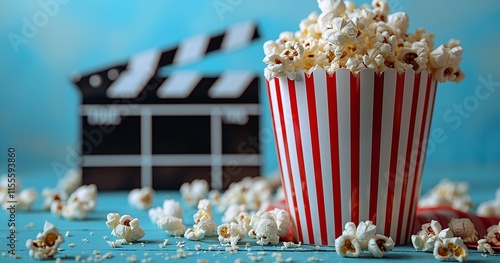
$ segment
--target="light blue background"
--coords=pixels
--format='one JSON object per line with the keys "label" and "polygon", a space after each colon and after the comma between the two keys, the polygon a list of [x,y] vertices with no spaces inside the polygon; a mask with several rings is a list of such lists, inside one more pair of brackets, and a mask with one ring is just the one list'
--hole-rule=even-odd
{"label": "light blue background", "polygon": [[[134,54],[152,48],[169,48],[184,38],[206,32],[218,32],[234,23],[251,19],[259,22],[261,38],[258,42],[234,52],[211,55],[202,61],[185,67],[217,74],[227,69],[247,69],[261,73],[265,65],[261,61],[263,54],[261,47],[265,40],[277,38],[281,31],[297,31],[299,22],[314,10],[319,11],[315,0],[302,1],[276,0],[123,1],[77,0],[22,1],[0,0],[0,168],[5,170],[7,147],[14,146],[17,150],[18,175],[27,187],[39,180],[29,180],[34,176],[44,176],[48,185],[53,185],[63,170],[76,165],[75,152],[80,135],[78,110],[81,98],[76,88],[69,80],[74,72],[89,72],[127,60]],[[439,85],[432,127],[440,135],[431,137],[432,142],[424,172],[424,191],[443,177],[469,181],[472,187],[479,187],[483,184],[500,184],[500,84],[485,100],[478,100],[466,117],[459,117],[461,124],[442,118],[448,110],[453,110],[453,105],[474,101],[476,88],[482,78],[500,82],[500,25],[499,21],[500,1],[494,0],[467,1],[447,0],[404,0],[390,1],[393,11],[405,11],[410,15],[411,31],[421,26],[436,34],[436,44],[446,43],[450,38],[461,39],[465,51],[461,67],[468,77],[460,84],[448,83]],[[25,21],[42,17],[45,12],[48,19],[38,24],[37,31],[16,49],[9,41],[8,33],[21,34]],[[264,174],[270,174],[278,168],[273,140],[264,140]],[[213,5],[218,2],[235,4],[220,14]],[[52,14],[44,11],[43,3],[58,3]],[[270,129],[269,111],[264,110],[263,129]],[[267,109],[267,98],[262,91],[263,109]],[[370,2],[366,0],[357,0],[358,4]]]}

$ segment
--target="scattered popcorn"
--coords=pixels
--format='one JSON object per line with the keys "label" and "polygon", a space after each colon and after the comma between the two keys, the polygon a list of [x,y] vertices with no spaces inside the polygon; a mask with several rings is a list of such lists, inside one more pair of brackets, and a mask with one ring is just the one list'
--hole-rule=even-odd
{"label": "scattered popcorn", "polygon": [[488,254],[493,255],[495,254],[491,246],[487,241],[486,239],[481,239],[477,241],[478,246],[477,247],[478,252],[483,253],[490,253]]}
{"label": "scattered popcorn", "polygon": [[453,234],[453,236],[462,238],[463,242],[476,242],[478,239],[478,233],[474,225],[470,219],[468,218],[462,218],[458,219],[456,218],[452,218],[450,223],[448,225]]}
{"label": "scattered popcorn", "polygon": [[182,236],[186,230],[186,226],[183,224],[182,219],[179,218],[174,216],[164,216],[156,222],[158,227],[159,228],[163,230],[168,234],[172,236]]}
{"label": "scattered popcorn", "polygon": [[163,206],[149,209],[148,214],[149,217],[153,223],[155,223],[161,218],[165,216],[174,216],[178,218],[182,218],[183,209],[182,208],[180,202],[177,201],[173,199],[168,199],[163,201]]}
{"label": "scattered popcorn", "polygon": [[62,178],[59,179],[56,189],[59,189],[63,191],[68,195],[76,190],[82,183],[82,172],[80,168],[75,168],[67,171]]}
{"label": "scattered popcorn", "polygon": [[470,197],[468,194],[469,187],[467,183],[463,182],[456,183],[446,179],[442,179],[439,184],[435,186],[432,190],[420,199],[418,205],[420,207],[433,207],[444,206],[448,207],[465,212],[469,212],[473,205]]}
{"label": "scattered popcorn", "polygon": [[116,213],[108,213],[107,217],[107,221],[106,223],[107,227],[112,229],[112,235],[129,242],[137,241],[145,235],[144,230],[139,226],[140,222],[137,218],[133,218],[129,215],[124,215],[120,217],[120,215]]}
{"label": "scattered popcorn", "polygon": [[495,199],[484,202],[480,204],[479,205],[477,209],[477,214],[478,216],[487,217],[500,217],[500,189],[499,187],[496,191]]}
{"label": "scattered popcorn", "polygon": [[85,219],[88,213],[93,211],[95,207],[96,203],[97,195],[97,187],[93,184],[89,185],[84,185],[79,187],[71,194],[67,200],[63,200],[64,194],[60,192],[55,192],[49,189],[44,189],[45,198],[44,205],[50,205],[50,209],[51,213],[61,216],[66,219],[75,220],[80,220]]}
{"label": "scattered popcorn", "polygon": [[[36,201],[37,197],[37,192],[34,188],[30,188],[22,189],[20,181],[17,177],[15,182],[11,182],[12,179],[6,175],[0,176],[0,203],[3,209],[6,210],[11,206],[11,201],[16,201],[16,209],[25,211],[30,210]],[[14,192],[11,190],[14,189]]]}
{"label": "scattered popcorn", "polygon": [[40,260],[53,258],[55,254],[57,254],[59,250],[59,246],[64,242],[64,238],[59,232],[59,231],[54,225],[47,221],[45,221],[43,232],[38,234],[35,240],[28,239],[26,242],[26,247],[30,250],[29,253],[30,257]]}
{"label": "scattered popcorn", "polygon": [[266,179],[262,177],[244,177],[241,181],[230,184],[227,190],[222,195],[217,191],[213,189],[210,193],[210,199],[216,206],[218,211],[222,212],[226,211],[233,203],[239,205],[244,204],[247,211],[257,211],[266,206],[272,201],[272,187]]}
{"label": "scattered popcorn", "polygon": [[466,261],[469,253],[467,248],[464,244],[462,239],[457,237],[451,238],[445,238],[441,241],[442,240],[436,240],[435,246],[433,252],[435,258],[441,261],[445,261],[453,259],[457,261],[462,262]]}
{"label": "scattered popcorn", "polygon": [[229,223],[225,223],[218,226],[217,230],[218,238],[219,242],[223,245],[228,244],[232,247],[237,249],[237,245],[238,241],[242,240],[246,236],[246,232],[244,228],[241,226],[233,222]]}
{"label": "scattered popcorn", "polygon": [[298,32],[282,32],[277,40],[265,42],[263,47],[265,55],[263,62],[267,64],[264,74],[268,80],[277,77],[295,79],[297,70],[301,70],[310,75],[315,69],[323,69],[330,74],[341,68],[347,68],[356,74],[361,70],[367,68],[373,69],[378,74],[389,68],[395,68],[399,73],[412,69],[419,73],[424,70],[429,70],[438,82],[451,81],[460,82],[465,76],[459,67],[463,50],[458,41],[454,40],[445,45],[434,48],[433,34],[426,32],[422,29],[418,29],[413,33],[407,32],[409,25],[409,16],[403,12],[389,14],[389,6],[386,0],[372,0],[372,7],[364,5],[357,9],[354,2],[338,0],[318,0],[318,5],[322,13],[313,12],[305,19],[301,21]]}
{"label": "scattered popcorn", "polygon": [[117,239],[119,240],[111,241],[106,241],[109,246],[113,248],[116,248],[122,245],[124,241],[121,239]]}
{"label": "scattered popcorn", "polygon": [[499,224],[490,226],[487,230],[487,234],[485,237],[485,238],[489,244],[490,243],[496,246],[500,246],[500,221]]}
{"label": "scattered popcorn", "polygon": [[128,195],[128,199],[129,205],[135,208],[140,210],[144,210],[148,208],[153,204],[154,198],[154,190],[150,187],[147,186],[142,188],[137,188],[130,191]]}
{"label": "scattered popcorn", "polygon": [[197,205],[200,200],[204,199],[206,195],[208,192],[209,187],[207,181],[202,179],[196,179],[189,183],[187,182],[182,184],[179,190],[183,200],[189,205],[193,207]]}
{"label": "scattered popcorn", "polygon": [[344,257],[359,257],[359,256],[363,250],[369,250],[374,257],[380,258],[393,249],[395,244],[392,238],[381,235],[376,233],[376,226],[370,221],[361,221],[357,226],[352,222],[345,223],[343,234],[335,240],[335,245],[337,254]]}
{"label": "scattered popcorn", "polygon": [[282,245],[282,249],[291,248],[296,248],[301,247],[302,243],[300,242],[297,244],[293,242],[282,242],[283,246]]}

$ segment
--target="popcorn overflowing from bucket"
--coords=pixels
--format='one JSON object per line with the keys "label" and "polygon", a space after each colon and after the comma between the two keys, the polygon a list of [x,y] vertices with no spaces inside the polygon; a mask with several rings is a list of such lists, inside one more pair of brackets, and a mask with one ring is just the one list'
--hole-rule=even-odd
{"label": "popcorn overflowing from bucket", "polygon": [[297,32],[283,32],[276,41],[267,41],[264,45],[265,57],[263,61],[267,64],[265,71],[265,77],[270,80],[276,77],[296,78],[296,71],[300,70],[309,75],[316,69],[323,69],[331,75],[340,68],[346,68],[356,74],[363,69],[368,68],[379,74],[385,70],[391,68],[396,69],[398,73],[402,73],[406,70],[413,69],[417,74],[424,70],[429,70],[436,81],[443,82],[449,81],[460,82],[465,76],[459,66],[463,50],[458,40],[452,40],[434,49],[434,34],[428,32],[421,28],[412,33],[408,32],[409,24],[409,16],[403,12],[389,13],[389,6],[386,0],[373,0],[371,6],[364,5],[357,8],[354,2],[338,0],[317,0],[322,13],[313,12],[305,19],[301,21]]}

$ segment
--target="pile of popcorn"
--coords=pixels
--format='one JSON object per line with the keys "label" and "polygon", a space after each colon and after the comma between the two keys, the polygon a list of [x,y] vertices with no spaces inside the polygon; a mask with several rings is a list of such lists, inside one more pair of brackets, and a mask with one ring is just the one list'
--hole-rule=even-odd
{"label": "pile of popcorn", "polygon": [[388,252],[394,248],[395,244],[391,237],[386,237],[376,233],[376,226],[370,221],[361,221],[357,226],[352,222],[346,223],[343,233],[335,241],[335,246],[337,254],[344,257],[359,257],[363,250],[368,250],[375,258],[381,258]]}
{"label": "pile of popcorn", "polygon": [[434,48],[434,35],[422,29],[418,29],[413,33],[408,32],[409,24],[409,16],[403,12],[389,14],[389,6],[386,0],[373,0],[371,6],[365,5],[357,7],[353,1],[331,0],[317,0],[322,13],[313,12],[305,19],[300,22],[300,30],[296,32],[283,32],[276,41],[267,41],[264,45],[265,57],[263,61],[267,64],[265,71],[265,77],[270,80],[276,77],[295,79],[297,69],[309,74],[318,69],[323,69],[331,75],[340,68],[347,68],[355,74],[366,68],[371,69],[380,74],[384,70],[391,68],[402,74],[405,70],[413,69],[418,73],[426,69],[434,75],[435,80],[442,82],[449,81],[460,82],[465,76],[459,66],[463,50],[458,40],[451,40],[446,44]]}
{"label": "pile of popcorn", "polygon": [[447,179],[442,179],[438,184],[425,195],[421,197],[418,203],[418,207],[422,208],[433,207],[448,207],[465,212],[469,212],[473,206],[471,199],[468,193],[469,189],[469,185],[465,182],[454,182]]}

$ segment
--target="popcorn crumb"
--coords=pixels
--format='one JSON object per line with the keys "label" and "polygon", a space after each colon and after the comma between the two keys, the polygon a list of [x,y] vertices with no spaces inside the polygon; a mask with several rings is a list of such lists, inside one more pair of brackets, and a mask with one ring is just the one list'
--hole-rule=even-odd
{"label": "popcorn crumb", "polygon": [[70,235],[70,231],[66,231],[65,235],[66,237],[70,237],[71,233]]}
{"label": "popcorn crumb", "polygon": [[71,243],[67,245],[69,246],[67,247],[71,247],[71,248],[75,247],[75,243]]}
{"label": "popcorn crumb", "polygon": [[90,232],[89,235],[91,236],[95,233],[92,232]]}
{"label": "popcorn crumb", "polygon": [[206,259],[197,259],[197,261],[195,262],[200,263],[209,263],[210,261]]}
{"label": "popcorn crumb", "polygon": [[308,257],[307,260],[309,262],[322,262],[323,260],[319,258],[312,256],[313,257]]}
{"label": "popcorn crumb", "polygon": [[106,240],[110,238],[106,235],[104,235],[103,238],[104,239]]}
{"label": "popcorn crumb", "polygon": [[89,241],[87,238],[83,238],[82,241],[86,243],[90,242]]}
{"label": "popcorn crumb", "polygon": [[30,229],[34,227],[36,225],[32,222],[31,222],[25,225],[26,230],[27,229]]}
{"label": "popcorn crumb", "polygon": [[62,259],[60,258],[56,258],[55,263],[62,263]]}
{"label": "popcorn crumb", "polygon": [[137,256],[133,254],[134,255],[132,255],[128,257],[127,258],[127,262],[132,263],[137,262]]}
{"label": "popcorn crumb", "polygon": [[201,245],[200,244],[196,244],[194,247],[196,251],[199,251],[201,247]]}

